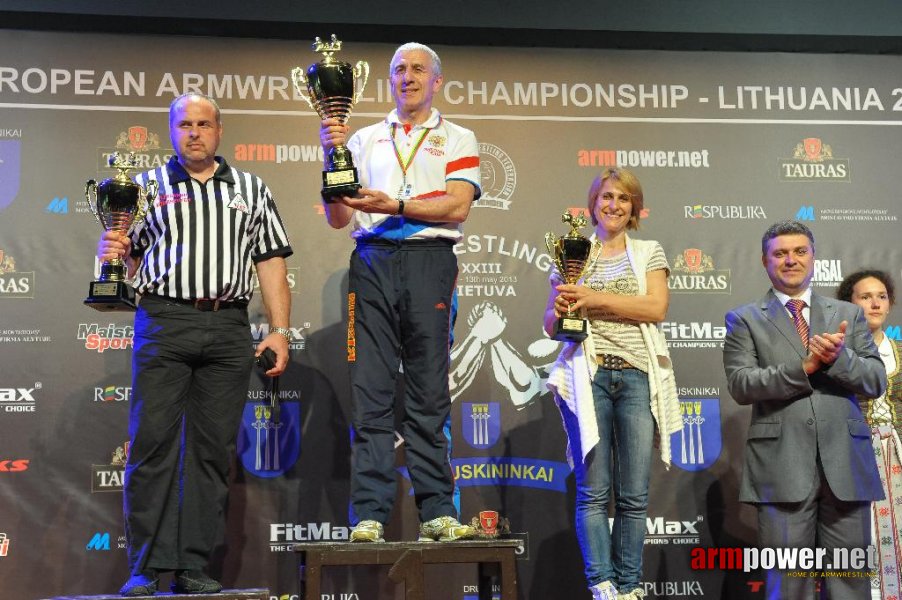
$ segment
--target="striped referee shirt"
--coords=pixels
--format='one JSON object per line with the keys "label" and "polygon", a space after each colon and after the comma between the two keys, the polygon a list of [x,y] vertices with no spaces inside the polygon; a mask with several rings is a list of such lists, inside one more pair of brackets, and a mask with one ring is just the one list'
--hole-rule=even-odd
{"label": "striped referee shirt", "polygon": [[191,300],[204,298],[226,300],[249,300],[253,293],[252,264],[269,258],[290,256],[293,252],[270,191],[260,178],[229,166],[223,158],[217,156],[218,168],[205,184],[193,179],[173,156],[165,166],[140,174],[135,180],[144,187],[150,179],[158,181],[159,193],[148,208],[146,218],[132,233],[132,256],[142,259],[133,283],[135,288],[141,294],[151,293],[166,297]]}

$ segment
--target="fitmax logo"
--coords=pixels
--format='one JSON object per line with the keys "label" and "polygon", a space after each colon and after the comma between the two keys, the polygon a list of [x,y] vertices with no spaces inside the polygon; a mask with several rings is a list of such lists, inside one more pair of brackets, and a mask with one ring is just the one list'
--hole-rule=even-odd
{"label": "fitmax logo", "polygon": [[69,211],[68,206],[68,197],[54,197],[44,209],[46,213],[61,214],[68,214]]}

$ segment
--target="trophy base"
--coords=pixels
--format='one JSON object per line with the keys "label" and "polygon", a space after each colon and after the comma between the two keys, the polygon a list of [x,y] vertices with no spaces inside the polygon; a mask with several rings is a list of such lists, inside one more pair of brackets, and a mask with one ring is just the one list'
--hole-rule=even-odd
{"label": "trophy base", "polygon": [[558,319],[555,325],[552,337],[555,341],[576,342],[582,342],[588,335],[588,321],[584,319],[564,316]]}
{"label": "trophy base", "polygon": [[134,312],[137,308],[134,290],[125,281],[93,281],[90,285],[89,296],[85,299],[84,304],[96,310],[105,312],[118,311]]}
{"label": "trophy base", "polygon": [[323,185],[321,193],[324,202],[329,203],[335,202],[337,197],[348,196],[354,196],[361,187],[359,181],[357,169],[353,167],[347,169],[328,171],[322,171]]}

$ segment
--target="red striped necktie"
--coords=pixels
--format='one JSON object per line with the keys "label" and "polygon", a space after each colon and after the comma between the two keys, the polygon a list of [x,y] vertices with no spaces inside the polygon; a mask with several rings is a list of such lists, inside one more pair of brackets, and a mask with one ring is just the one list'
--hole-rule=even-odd
{"label": "red striped necktie", "polygon": [[791,299],[785,304],[793,318],[794,324],[806,350],[809,350],[809,337],[810,333],[809,326],[803,315],[803,310],[806,305],[803,299]]}

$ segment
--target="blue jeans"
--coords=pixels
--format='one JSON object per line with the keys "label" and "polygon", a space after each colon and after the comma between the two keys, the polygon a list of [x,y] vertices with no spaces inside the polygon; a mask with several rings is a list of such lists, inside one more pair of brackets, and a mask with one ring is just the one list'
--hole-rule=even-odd
{"label": "blue jeans", "polygon": [[[600,438],[599,444],[583,461],[577,419],[564,405],[562,410],[574,460],[576,483],[576,533],[584,558],[586,578],[590,587],[605,581],[613,582],[621,593],[625,593],[640,586],[654,427],[654,420],[651,412],[647,374],[637,369],[611,370],[599,367],[592,385],[594,403]],[[609,524],[608,506],[612,484],[615,498],[615,513],[612,528]]]}

